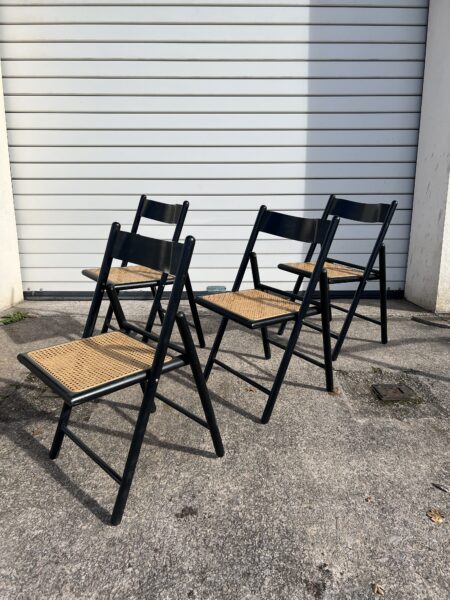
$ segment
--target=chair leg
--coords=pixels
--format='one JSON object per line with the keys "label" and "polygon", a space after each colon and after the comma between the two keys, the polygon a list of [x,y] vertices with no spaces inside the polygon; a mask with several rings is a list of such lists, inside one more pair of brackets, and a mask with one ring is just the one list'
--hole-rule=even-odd
{"label": "chair leg", "polygon": [[[152,293],[154,298],[149,315],[147,321],[145,329],[150,332],[152,331],[157,312],[162,323],[164,316],[164,312],[161,318],[161,303],[162,296],[164,289],[164,284],[161,282],[156,291],[156,293],[152,288]],[[144,336],[143,341],[147,343],[148,338]]]}
{"label": "chair leg", "polygon": [[286,374],[296,344],[301,330],[301,323],[296,322],[290,336],[285,350],[276,376],[273,383],[264,411],[261,420],[262,424],[267,424],[269,421],[276,401]]}
{"label": "chair leg", "polygon": [[380,248],[379,259],[380,283],[380,309],[381,331],[381,340],[382,344],[387,344],[388,340],[387,321],[387,295],[386,272],[386,253],[384,244],[382,244]]}
{"label": "chair leg", "polygon": [[146,430],[157,386],[157,382],[153,381],[148,381],[146,389],[138,416],[127,458],[127,459],[118,493],[116,499],[111,519],[111,525],[119,525],[122,519],[135,471]]}
{"label": "chair leg", "polygon": [[62,427],[66,426],[68,422],[71,413],[72,407],[64,403],[61,411],[59,420],[50,451],[49,452],[49,458],[53,460],[57,458],[65,435]]}
{"label": "chair leg", "polygon": [[322,330],[323,346],[326,381],[326,388],[328,392],[333,392],[334,390],[331,343],[330,328],[330,310],[329,283],[326,271],[322,271],[320,279],[320,298]]}
{"label": "chair leg", "polygon": [[351,303],[350,307],[345,318],[344,323],[340,332],[333,350],[332,356],[332,360],[335,361],[338,357],[341,349],[344,342],[360,300],[363,291],[365,286],[366,281],[364,278],[360,283]]}
{"label": "chair leg", "polygon": [[224,334],[228,323],[228,318],[222,318],[221,322],[208,359],[204,372],[205,381],[207,381],[211,372],[212,368]]}
{"label": "chair leg", "polygon": [[271,351],[270,344],[268,338],[268,331],[266,326],[261,329],[261,333],[263,345],[265,359],[270,359],[271,357]]}
{"label": "chair leg", "polygon": [[224,454],[224,449],[220,433],[204,376],[202,372],[201,367],[192,337],[185,316],[176,317],[183,343],[189,358],[191,370],[195,381],[203,409],[217,456],[222,457]]}
{"label": "chair leg", "polygon": [[[296,300],[296,296],[299,292],[304,277],[305,276],[302,275],[298,276],[297,280],[293,289],[293,294],[291,298],[292,302]],[[279,327],[278,331],[278,335],[283,335],[284,332],[287,325],[287,322],[283,322]]]}
{"label": "chair leg", "polygon": [[105,317],[105,318],[101,331],[101,333],[107,333],[112,319],[113,313],[113,309],[111,304],[110,303]]}
{"label": "chair leg", "polygon": [[159,300],[157,300],[158,296],[156,289],[156,286],[152,286],[150,287],[153,298],[154,299],[152,307],[153,309],[153,305],[155,306],[160,320],[161,325],[162,324],[164,320],[164,311],[162,308]]}
{"label": "chair leg", "polygon": [[84,338],[92,336],[94,331],[100,308],[103,298],[104,293],[104,289],[97,285],[85,325],[82,337]]}
{"label": "chair leg", "polygon": [[202,327],[198,311],[193,292],[192,285],[188,274],[185,281],[185,287],[189,304],[195,327],[200,348],[204,348],[206,346]]}

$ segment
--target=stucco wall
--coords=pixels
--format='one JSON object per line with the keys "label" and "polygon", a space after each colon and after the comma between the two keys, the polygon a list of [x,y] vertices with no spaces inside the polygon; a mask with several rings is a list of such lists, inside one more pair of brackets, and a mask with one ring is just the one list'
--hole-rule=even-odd
{"label": "stucco wall", "polygon": [[7,308],[23,299],[18,246],[12,189],[5,118],[4,102],[0,62],[0,310]]}
{"label": "stucco wall", "polygon": [[407,299],[429,310],[440,312],[450,311],[450,200],[449,183],[450,161],[450,35],[450,3],[439,0],[431,0],[429,18],[422,108],[410,243],[405,293]]}

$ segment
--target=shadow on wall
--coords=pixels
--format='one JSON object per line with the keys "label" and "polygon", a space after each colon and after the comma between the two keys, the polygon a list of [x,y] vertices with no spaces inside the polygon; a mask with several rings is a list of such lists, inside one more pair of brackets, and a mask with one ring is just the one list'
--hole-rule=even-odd
{"label": "shadow on wall", "polygon": [[[295,62],[299,78],[298,114],[300,128],[296,131],[299,178],[303,178],[299,208],[308,216],[319,217],[331,193],[361,202],[388,203],[397,200],[399,205],[386,239],[389,289],[395,290],[403,289],[406,269],[420,109],[426,27],[426,9],[377,7],[364,2],[362,7],[309,7],[309,37],[307,62]],[[381,226],[341,221],[331,252],[335,258],[365,265]],[[355,284],[340,284],[338,290],[354,289]],[[378,289],[377,284],[368,283],[366,290]]]}

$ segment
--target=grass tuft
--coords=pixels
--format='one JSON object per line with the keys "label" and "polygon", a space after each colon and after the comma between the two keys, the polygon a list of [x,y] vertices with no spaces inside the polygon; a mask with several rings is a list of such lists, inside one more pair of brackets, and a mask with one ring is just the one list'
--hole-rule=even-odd
{"label": "grass tuft", "polygon": [[28,314],[20,311],[16,311],[12,313],[4,316],[5,317],[0,317],[0,321],[2,325],[7,325],[21,321],[27,318]]}

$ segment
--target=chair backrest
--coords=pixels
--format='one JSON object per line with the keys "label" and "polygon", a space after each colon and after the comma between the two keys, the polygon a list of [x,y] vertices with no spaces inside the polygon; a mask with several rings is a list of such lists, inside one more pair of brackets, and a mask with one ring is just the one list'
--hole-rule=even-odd
{"label": "chair backrest", "polygon": [[[182,205],[176,204],[168,204],[150,199],[145,195],[141,195],[132,226],[131,233],[136,234],[142,218],[156,221],[167,224],[175,224],[175,228],[172,237],[172,242],[177,242],[180,238],[181,232],[183,228],[189,205],[189,201],[184,201]],[[129,261],[123,260],[121,266],[126,267]]]}
{"label": "chair backrest", "polygon": [[142,218],[156,221],[167,224],[172,224],[176,225],[172,239],[173,242],[179,240],[189,206],[189,202],[184,201],[182,205],[176,204],[168,204],[153,200],[142,194],[139,202],[132,227],[131,232],[136,234]]}
{"label": "chair backrest", "polygon": [[[259,233],[264,233],[287,239],[299,241],[321,246],[321,250],[302,302],[301,317],[311,301],[332,242],[339,222],[339,217],[335,217],[330,221],[322,219],[312,219],[293,216],[269,210],[263,204],[260,208],[253,228],[239,269],[233,286],[232,291],[238,291],[249,263]],[[275,290],[284,293],[280,290],[261,284],[262,288]],[[257,279],[259,285],[259,275]]]}
{"label": "chair backrest", "polygon": [[[379,233],[375,241],[366,266],[354,265],[365,269],[368,274],[371,271],[380,250],[398,204],[397,201],[393,201],[389,204],[385,203],[363,203],[338,197],[335,195],[330,195],[322,216],[323,221],[331,216],[337,216],[341,218],[357,222],[372,224],[380,224],[381,226]],[[311,244],[305,259],[308,263],[312,258],[316,248],[316,244]]]}
{"label": "chair backrest", "polygon": [[[114,259],[130,262],[160,271],[164,274],[171,274],[175,277],[158,343],[154,363],[154,368],[162,367],[174,324],[195,244],[195,239],[191,236],[186,237],[184,243],[156,239],[129,232],[121,231],[119,223],[113,223],[111,228],[98,278],[88,321],[95,322],[107,284],[109,273]],[[93,333],[85,330],[84,338]]]}
{"label": "chair backrest", "polygon": [[331,215],[338,216],[341,218],[364,223],[384,223],[389,216],[392,206],[398,204],[394,200],[391,204],[383,203],[363,203],[338,197],[331,195],[327,203],[324,213],[325,218]]}

